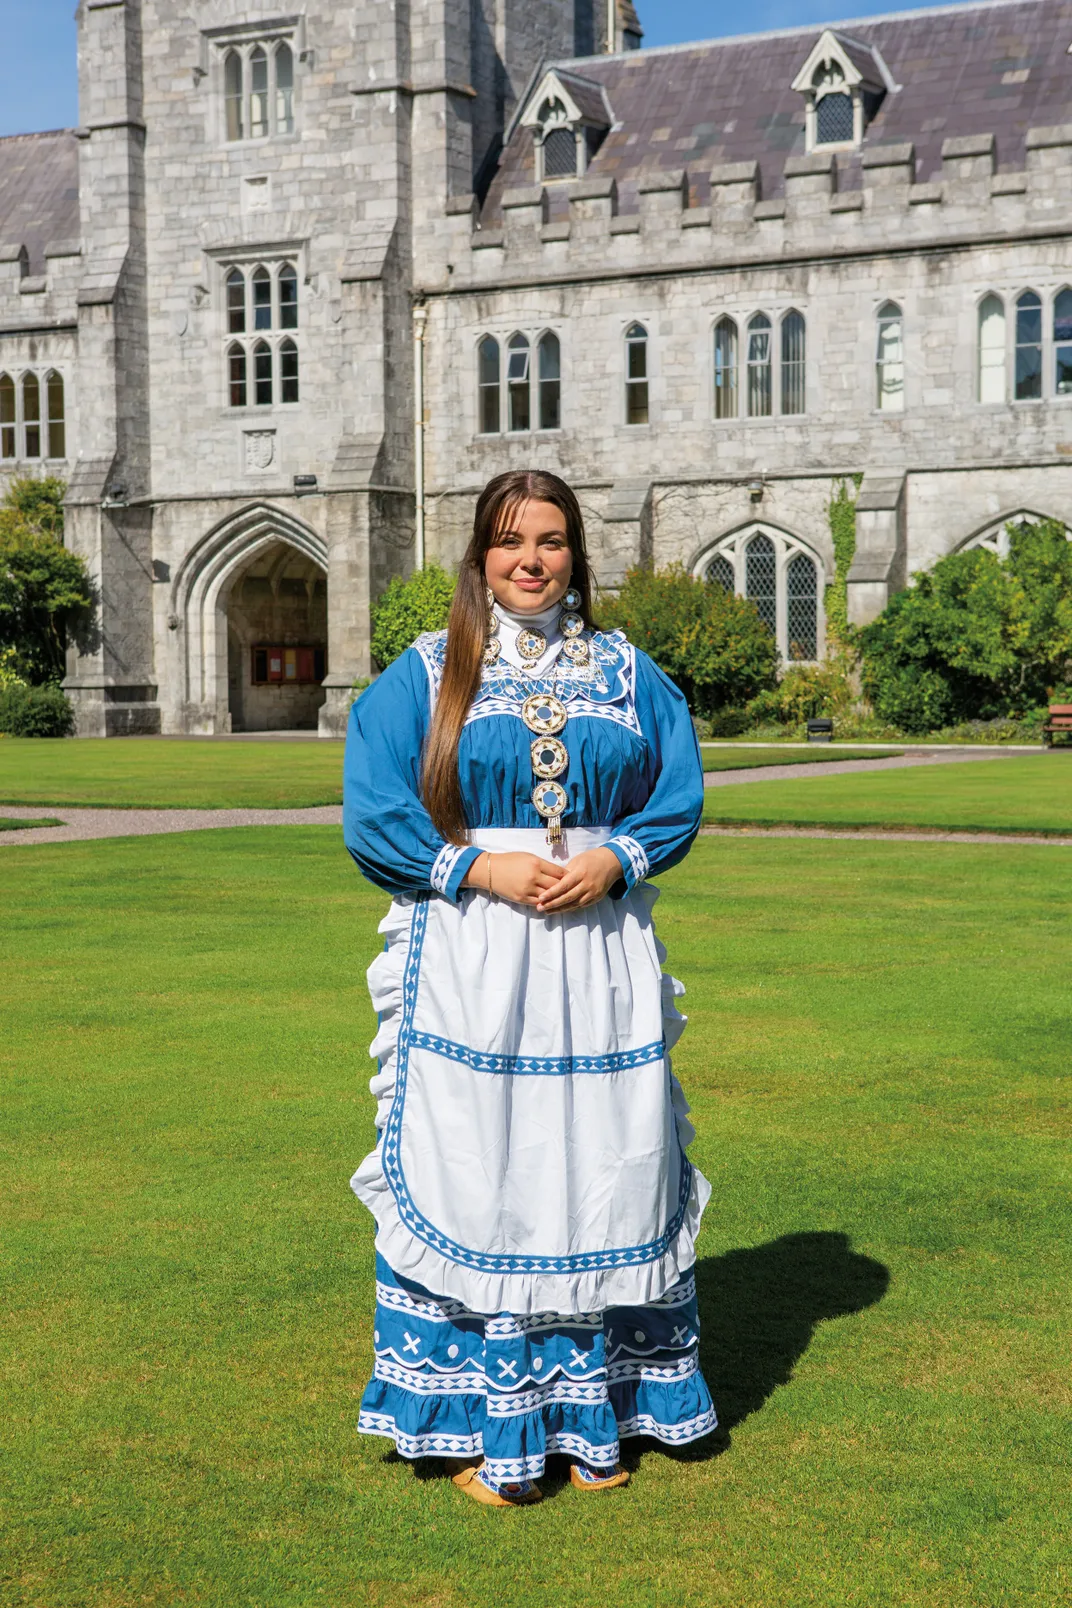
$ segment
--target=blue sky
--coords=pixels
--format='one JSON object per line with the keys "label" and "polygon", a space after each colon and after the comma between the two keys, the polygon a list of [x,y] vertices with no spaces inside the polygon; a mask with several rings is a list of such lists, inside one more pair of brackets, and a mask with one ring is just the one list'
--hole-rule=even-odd
{"label": "blue sky", "polygon": [[[0,135],[76,125],[77,119],[74,0],[0,0],[0,36],[5,44],[0,56]],[[894,9],[913,9],[910,0],[883,4],[860,0],[842,7],[825,0],[755,0],[747,7],[718,0],[636,0],[648,46],[824,22],[846,16],[863,16]]]}

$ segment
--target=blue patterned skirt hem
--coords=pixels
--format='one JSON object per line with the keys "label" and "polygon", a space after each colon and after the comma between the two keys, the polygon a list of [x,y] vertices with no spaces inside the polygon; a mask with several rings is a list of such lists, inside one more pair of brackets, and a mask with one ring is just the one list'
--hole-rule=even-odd
{"label": "blue patterned skirt hem", "polygon": [[715,1411],[699,1367],[695,1283],[689,1272],[656,1304],[585,1314],[480,1315],[398,1276],[378,1256],[374,1375],[363,1394],[358,1427],[364,1433],[388,1437],[403,1458],[484,1456],[490,1477],[497,1482],[540,1476],[547,1456],[559,1453],[598,1467],[616,1463],[622,1438],[647,1435],[674,1447],[702,1438],[717,1426]]}

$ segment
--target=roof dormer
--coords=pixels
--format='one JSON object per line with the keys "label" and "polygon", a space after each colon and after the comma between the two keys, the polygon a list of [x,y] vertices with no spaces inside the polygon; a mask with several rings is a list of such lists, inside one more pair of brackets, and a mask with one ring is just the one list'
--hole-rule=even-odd
{"label": "roof dormer", "polygon": [[560,69],[551,69],[543,76],[519,120],[521,126],[533,129],[537,183],[583,177],[590,161],[612,123],[613,119],[603,86],[597,82]]}
{"label": "roof dormer", "polygon": [[851,149],[859,147],[866,131],[887,92],[896,92],[898,88],[878,49],[829,29],[823,31],[793,82],[792,88],[806,97],[806,147],[808,151],[827,149]]}

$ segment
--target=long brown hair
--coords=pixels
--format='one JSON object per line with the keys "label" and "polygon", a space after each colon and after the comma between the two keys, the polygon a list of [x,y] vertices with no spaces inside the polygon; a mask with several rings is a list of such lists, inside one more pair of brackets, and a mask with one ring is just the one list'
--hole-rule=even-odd
{"label": "long brown hair", "polygon": [[582,515],[574,492],[561,478],[546,471],[517,471],[497,475],[486,485],[476,504],[473,533],[462,560],[449,617],[445,666],[423,760],[423,800],[436,828],[448,842],[465,843],[468,830],[458,772],[458,743],[480,681],[488,615],[484,557],[520,506],[529,501],[549,502],[563,513],[572,560],[571,585],[580,594],[579,612],[591,628],[593,622],[591,600],[592,580],[587,557]]}

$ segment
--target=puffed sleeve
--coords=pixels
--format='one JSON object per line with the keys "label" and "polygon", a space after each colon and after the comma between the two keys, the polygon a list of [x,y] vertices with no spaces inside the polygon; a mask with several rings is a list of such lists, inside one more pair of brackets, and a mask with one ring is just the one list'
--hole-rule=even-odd
{"label": "puffed sleeve", "polygon": [[429,681],[421,655],[411,648],[385,670],[354,704],[350,716],[344,760],[343,831],[347,849],[365,876],[391,894],[437,893],[457,903],[464,876],[481,851],[447,843],[437,831],[420,798],[420,773],[423,745],[430,718]]}
{"label": "puffed sleeve", "polygon": [[636,650],[636,709],[642,732],[655,758],[655,784],[644,806],[618,823],[608,845],[621,861],[627,888],[682,861],[690,848],[701,823],[704,794],[703,774],[698,744],[688,707],[682,693],[646,654]]}

